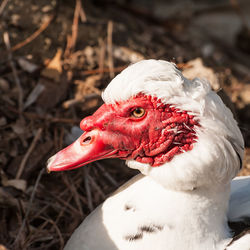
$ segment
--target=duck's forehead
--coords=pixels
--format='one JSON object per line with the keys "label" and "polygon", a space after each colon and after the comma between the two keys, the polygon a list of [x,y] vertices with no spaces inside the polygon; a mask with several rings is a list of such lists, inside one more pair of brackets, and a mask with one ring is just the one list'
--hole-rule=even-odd
{"label": "duck's forehead", "polygon": [[163,61],[151,60],[145,60],[132,65],[127,68],[114,78],[107,87],[104,92],[102,96],[105,103],[114,103],[127,100],[134,96],[138,95],[140,93],[147,95],[155,96],[159,98],[162,96],[175,95],[182,85],[183,79],[181,73],[175,68],[174,64],[167,62]]}
{"label": "duck's forehead", "polygon": [[117,102],[114,104],[105,104],[106,106],[110,106],[114,109],[118,109],[122,108],[127,109],[135,107],[156,108],[162,107],[164,105],[161,101],[161,100],[156,97],[154,97],[150,95],[146,95],[139,93],[138,95],[130,97],[129,99],[125,101],[121,101]]}

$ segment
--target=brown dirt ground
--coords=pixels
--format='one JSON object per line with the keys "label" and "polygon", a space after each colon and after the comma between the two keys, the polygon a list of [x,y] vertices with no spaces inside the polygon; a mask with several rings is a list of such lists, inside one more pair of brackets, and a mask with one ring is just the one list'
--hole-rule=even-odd
{"label": "brown dirt ground", "polygon": [[[88,167],[69,172],[48,174],[44,171],[47,159],[70,142],[71,128],[78,125],[81,119],[90,114],[102,104],[100,94],[112,77],[129,64],[144,58],[154,58],[174,61],[185,71],[190,61],[201,57],[203,64],[213,70],[207,76],[218,79],[214,89],[222,89],[221,94],[224,100],[232,110],[239,122],[247,147],[242,175],[250,175],[250,90],[249,29],[243,29],[236,35],[233,45],[222,39],[216,38],[205,30],[201,30],[191,24],[197,15],[220,10],[212,7],[199,12],[192,11],[187,15],[177,14],[161,17],[153,13],[149,7],[123,1],[85,1],[81,9],[81,1],[63,1],[5,0],[0,5],[0,81],[0,249],[61,249],[76,226],[116,188],[138,172],[125,167],[124,163],[118,160],[107,160],[92,164]],[[233,6],[227,5],[222,11],[234,11]],[[182,14],[187,11],[181,8]]]}

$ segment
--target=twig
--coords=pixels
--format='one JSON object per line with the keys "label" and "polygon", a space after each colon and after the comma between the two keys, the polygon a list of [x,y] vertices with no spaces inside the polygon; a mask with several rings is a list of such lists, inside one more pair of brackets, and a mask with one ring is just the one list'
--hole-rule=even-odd
{"label": "twig", "polygon": [[113,78],[114,76],[114,66],[113,62],[112,47],[112,40],[113,26],[113,22],[111,21],[108,22],[107,31],[107,43],[108,59],[108,64],[110,71],[110,78]]}
{"label": "twig", "polygon": [[113,184],[113,186],[118,187],[119,184],[118,183],[103,167],[99,162],[96,162],[93,164],[97,165],[97,166],[101,171],[106,178],[108,180],[112,183],[110,184]]}
{"label": "twig", "polygon": [[[54,203],[49,202],[49,203],[45,205],[40,209],[39,210],[36,214],[33,215],[33,218],[37,218],[39,216],[50,207],[52,206],[55,210]],[[61,197],[69,191],[70,190],[65,189],[64,191],[60,192],[60,194],[58,194],[58,197]],[[73,197],[70,195],[67,196],[69,200]],[[66,207],[67,206],[64,206],[64,210]],[[60,204],[59,206],[61,207]]]}
{"label": "twig", "polygon": [[68,100],[63,103],[63,107],[66,109],[67,109],[75,105],[79,104],[84,103],[89,100],[94,99],[100,99],[100,94],[95,93],[91,93],[86,95],[80,99],[81,98],[72,99]]}
{"label": "twig", "polygon": [[30,155],[34,149],[37,143],[37,142],[40,138],[42,133],[42,128],[39,128],[29,148],[22,160],[20,166],[16,175],[16,179],[19,179],[21,176],[27,161]]}
{"label": "twig", "polygon": [[54,14],[52,15],[42,24],[38,30],[37,30],[27,38],[23,41],[17,44],[10,49],[13,51],[15,51],[21,48],[26,45],[32,41],[42,33],[49,25],[54,18],[55,16]]}
{"label": "twig", "polygon": [[[61,208],[59,213],[55,221],[56,224],[58,224],[60,219],[63,215],[65,213],[66,207],[65,206]],[[69,198],[65,201],[68,203],[69,203],[72,197],[73,196],[69,196],[66,198]]]}
{"label": "twig", "polygon": [[26,221],[28,217],[31,210],[31,206],[33,202],[38,185],[43,174],[45,170],[45,168],[44,168],[42,169],[41,169],[36,180],[34,187],[32,191],[30,199],[28,204],[27,211],[24,218],[21,226],[19,230],[15,240],[13,244],[13,245],[17,245],[18,242],[22,232],[26,224]]}
{"label": "twig", "polygon": [[25,113],[24,115],[30,118],[34,117],[35,119],[35,117],[41,119],[50,121],[52,123],[68,123],[73,124],[77,123],[78,124],[80,120],[74,119],[62,118],[58,117],[57,119],[57,117],[53,118],[51,117],[47,117],[39,115],[32,113]]}
{"label": "twig", "polygon": [[[88,75],[104,73],[109,73],[111,72],[111,69],[109,68],[102,68],[99,62],[99,68],[97,69],[90,70],[86,70],[81,73],[84,75]],[[125,69],[128,65],[123,65],[125,66],[114,67],[112,70],[114,73],[119,72],[120,72]],[[184,63],[178,63],[176,66],[181,69],[189,68],[192,66],[187,65]]]}
{"label": "twig", "polygon": [[[104,69],[99,68],[98,69],[90,70],[86,70],[81,73],[84,75],[90,75],[95,74],[106,73],[110,73],[111,71],[111,69],[109,68],[102,68]],[[115,72],[120,72],[128,66],[121,66],[119,67],[113,68],[112,71]]]}
{"label": "twig", "polygon": [[[30,249],[29,246],[33,245],[31,244],[38,241],[39,242],[43,241],[44,237],[41,238],[41,234],[42,230],[40,230],[41,225],[40,227],[39,225],[39,227],[35,229],[37,230],[32,230],[32,232],[29,232],[26,238],[25,238],[23,243],[22,244],[22,249]],[[53,236],[51,234],[49,237],[48,235],[46,240],[53,240]],[[50,222],[46,221],[42,224],[42,226],[45,225],[45,226]],[[39,218],[40,220],[40,217]],[[44,245],[43,246],[44,248]]]}
{"label": "twig", "polygon": [[94,188],[98,192],[102,199],[105,199],[106,197],[106,196],[99,185],[98,185],[94,179],[95,178],[92,178],[89,174],[88,179],[90,180],[91,184]]}
{"label": "twig", "polygon": [[[18,203],[20,211],[20,216],[22,219],[25,215],[25,210],[22,202],[19,198],[18,201]],[[29,234],[31,230],[30,231],[30,226],[28,222],[27,223],[27,219],[25,223],[25,224],[28,235]],[[19,224],[21,224],[20,222]]]}
{"label": "twig", "polygon": [[59,151],[58,142],[57,144],[58,140],[57,137],[58,139],[58,128],[56,127],[54,127],[54,133],[52,134],[54,134],[53,138],[54,146],[56,152]]}
{"label": "twig", "polygon": [[[76,213],[76,214],[81,216],[80,212],[73,206],[69,203],[67,203],[64,199],[59,196],[54,194],[53,192],[49,192],[50,195],[61,204],[64,206],[68,207],[72,212]],[[42,189],[45,190],[43,191],[47,193],[47,190],[46,189]]]}
{"label": "twig", "polygon": [[81,194],[80,199],[82,202],[83,203],[86,205],[88,205],[88,203],[87,199],[83,196]]}
{"label": "twig", "polygon": [[[52,123],[64,123],[75,124],[79,124],[80,120],[76,119],[63,118],[59,117],[53,117],[40,115],[36,113],[28,112],[23,112],[22,114],[26,117],[30,119],[39,119],[51,122]],[[18,114],[19,112],[14,108],[10,106],[8,106],[8,108],[10,111]]]}
{"label": "twig", "polygon": [[89,184],[88,173],[88,169],[86,168],[83,169],[84,173],[84,182],[87,196],[88,206],[91,212],[92,211],[93,211],[94,208],[93,205],[92,197],[90,188]]}
{"label": "twig", "polygon": [[105,51],[106,49],[105,50],[105,46],[106,48],[104,40],[102,39],[98,39],[99,45],[100,46],[99,53],[99,59],[98,61],[100,73],[101,75],[104,73],[103,69],[104,71],[104,67]]}
{"label": "twig", "polygon": [[54,221],[50,219],[43,217],[45,216],[40,216],[40,218],[44,219],[44,220],[49,222],[55,229],[59,237],[60,247],[59,249],[63,249],[64,243],[64,241],[61,233],[60,230]]}
{"label": "twig", "polygon": [[73,197],[76,203],[78,209],[80,213],[82,218],[83,218],[84,213],[83,212],[80,201],[79,196],[76,190],[74,183],[70,183],[66,175],[62,175],[62,179],[63,181],[66,185],[68,189],[70,189],[73,195]]}
{"label": "twig", "polygon": [[72,39],[71,35],[67,35],[67,40],[66,47],[64,53],[64,58],[68,58],[70,54],[70,52],[72,45]]}
{"label": "twig", "polygon": [[13,73],[14,80],[17,86],[19,95],[18,101],[19,107],[19,113],[20,115],[23,109],[23,88],[22,90],[20,79],[18,77],[17,71],[14,63],[13,60],[11,49],[10,40],[9,41],[9,36],[8,32],[4,32],[3,37],[4,42],[7,49],[8,55],[8,60]]}
{"label": "twig", "polygon": [[80,11],[79,16],[80,14],[81,22],[85,23],[83,22],[87,22],[87,18],[84,10],[82,4],[80,0],[81,7],[80,5]]}
{"label": "twig", "polygon": [[63,146],[63,140],[65,132],[64,127],[61,127],[60,130],[59,140],[58,147],[59,145],[59,150],[61,150]]}
{"label": "twig", "polygon": [[[77,175],[78,178],[74,179],[73,180],[73,181],[75,185],[78,190],[82,187],[82,175]],[[79,197],[83,204],[88,205],[88,203],[87,198],[84,198],[86,197],[78,193],[79,195]]]}
{"label": "twig", "polygon": [[178,69],[184,70],[185,69],[192,68],[192,66],[187,64],[188,63],[177,63],[176,65]]}
{"label": "twig", "polygon": [[87,21],[85,13],[82,7],[81,0],[76,0],[74,15],[73,19],[72,28],[72,35],[67,37],[67,45],[64,54],[65,57],[69,57],[70,54],[73,50],[76,44],[78,34],[78,30],[79,18],[80,17],[82,22],[86,22]]}
{"label": "twig", "polygon": [[81,0],[76,0],[76,4],[75,8],[73,21],[72,28],[72,35],[71,37],[72,41],[71,48],[69,49],[73,50],[75,46],[77,38],[78,32],[78,23],[80,14],[81,4]]}
{"label": "twig", "polygon": [[[38,216],[37,218],[46,221],[42,224],[42,228],[43,228],[49,224],[51,224],[53,228],[54,227],[56,232],[59,237],[60,247],[59,249],[63,249],[64,243],[64,241],[61,232],[59,228],[54,221],[49,218],[43,217],[45,216]],[[21,249],[30,249],[31,244],[33,239],[33,243],[37,241],[45,240],[52,240],[54,237],[52,235],[48,236],[46,235],[44,240],[44,237],[43,237],[39,239],[38,236],[39,236],[39,232],[37,238],[37,240],[35,236],[34,238],[34,234],[33,232],[29,238],[29,241],[27,237],[26,241],[26,245],[21,246],[24,247]],[[41,226],[35,233],[40,230],[41,232]],[[44,250],[45,248],[43,244]],[[48,249],[47,247],[46,249]]]}
{"label": "twig", "polygon": [[232,6],[239,17],[241,21],[243,26],[248,30],[249,30],[247,21],[240,7],[240,5],[238,1],[239,0],[230,0],[230,2],[231,6]]}
{"label": "twig", "polygon": [[0,16],[1,16],[9,0],[3,0],[2,4],[1,2],[0,11]]}

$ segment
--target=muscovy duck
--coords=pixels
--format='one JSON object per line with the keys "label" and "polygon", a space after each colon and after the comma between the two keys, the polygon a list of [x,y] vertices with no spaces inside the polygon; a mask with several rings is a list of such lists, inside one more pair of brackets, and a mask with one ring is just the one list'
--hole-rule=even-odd
{"label": "muscovy duck", "polygon": [[243,138],[230,110],[225,106],[219,96],[212,91],[208,82],[200,79],[187,80],[172,63],[160,60],[144,60],[130,66],[114,78],[107,87],[102,96],[105,103],[92,115],[82,120],[80,126],[84,133],[72,144],[49,159],[47,167],[49,171],[60,171],[74,169],[100,159],[117,157],[126,160],[128,167],[140,170],[141,174],[135,177],[119,189],[91,213],[75,231],[64,249],[73,250],[214,250],[235,249],[250,250],[250,233],[233,240],[233,233],[228,224],[230,220],[235,222],[250,216],[250,178],[238,178],[232,181],[232,190],[230,199],[230,190],[231,180],[235,177],[242,165],[244,146]]}

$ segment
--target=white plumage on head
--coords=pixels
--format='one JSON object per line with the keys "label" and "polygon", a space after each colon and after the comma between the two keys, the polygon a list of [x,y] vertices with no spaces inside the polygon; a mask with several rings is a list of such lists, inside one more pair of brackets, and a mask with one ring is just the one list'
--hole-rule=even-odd
{"label": "white plumage on head", "polygon": [[105,103],[113,103],[128,100],[131,96],[135,96],[139,93],[143,93],[148,95],[167,98],[181,94],[184,94],[183,89],[183,84],[184,78],[174,64],[172,63],[160,60],[144,60],[134,64],[128,67],[124,70],[112,80],[103,93],[102,97]]}
{"label": "white plumage on head", "polygon": [[140,163],[133,160],[127,161],[129,167],[138,169],[144,174],[149,175],[165,186],[171,187],[175,189],[188,190],[195,188],[197,186],[210,185],[214,182],[221,182],[226,183],[236,176],[243,158],[244,148],[244,143],[243,138],[235,120],[231,112],[225,105],[220,98],[211,88],[208,81],[196,78],[191,81],[185,78],[173,63],[160,60],[152,60],[144,60],[130,66],[123,71],[112,80],[105,90],[102,96],[105,103],[114,103],[128,100],[130,97],[135,96],[140,93],[157,97],[164,103],[173,105],[177,108],[188,111],[188,113],[193,114],[199,122],[200,127],[196,127],[196,132],[198,136],[197,142],[191,151],[175,156],[174,159],[159,168],[153,168],[149,165]]}

